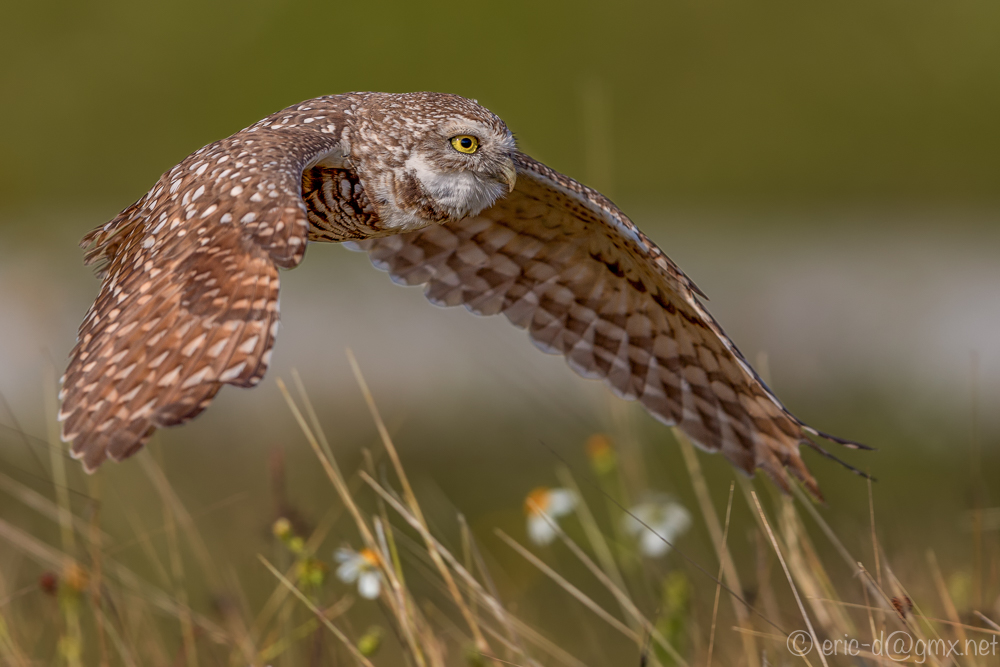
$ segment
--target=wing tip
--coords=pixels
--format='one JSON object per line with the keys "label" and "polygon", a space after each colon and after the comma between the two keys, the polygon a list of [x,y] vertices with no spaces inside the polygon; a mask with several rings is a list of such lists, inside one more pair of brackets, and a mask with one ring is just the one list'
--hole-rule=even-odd
{"label": "wing tip", "polygon": [[[850,464],[836,456],[809,438],[803,438],[800,443],[805,444],[825,457],[834,461],[850,471],[854,474],[874,482],[879,481],[874,476]],[[839,444],[839,439],[828,438]],[[861,448],[867,450],[872,450],[872,448],[866,447]],[[816,433],[822,437],[826,437],[822,434]]]}
{"label": "wing tip", "polygon": [[89,447],[86,442],[80,444],[77,439],[78,433],[68,439],[63,435],[64,441],[70,443],[69,454],[72,459],[80,461],[83,469],[86,474],[91,475],[95,473],[106,458],[106,454],[103,446]]}
{"label": "wing tip", "polygon": [[806,432],[814,436],[833,442],[850,449],[869,451],[878,451],[876,447],[869,446],[859,442],[843,438],[821,431],[801,422],[796,419],[800,427]]}
{"label": "wing tip", "polygon": [[851,449],[867,451],[878,451],[876,447],[869,446],[859,442],[839,437],[814,429],[810,429],[810,432],[817,436],[845,447]]}
{"label": "wing tip", "polygon": [[138,424],[139,430],[135,428],[122,428],[105,432],[83,431],[68,433],[64,429],[60,436],[63,442],[69,443],[69,456],[73,459],[81,462],[83,470],[89,475],[94,474],[107,459],[119,462],[133,455],[146,444],[146,443],[157,428],[148,422]]}

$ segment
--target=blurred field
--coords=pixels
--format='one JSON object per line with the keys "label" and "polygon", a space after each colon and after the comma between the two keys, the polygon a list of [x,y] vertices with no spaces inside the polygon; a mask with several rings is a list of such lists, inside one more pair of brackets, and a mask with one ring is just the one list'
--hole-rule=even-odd
{"label": "blurred field", "polygon": [[[804,453],[829,501],[817,510],[842,545],[875,576],[870,509],[874,507],[881,566],[892,568],[923,615],[977,627],[1000,618],[1000,307],[1000,40],[1000,8],[992,2],[849,2],[827,7],[772,0],[750,6],[729,2],[506,4],[502,8],[459,4],[251,2],[142,4],[113,1],[94,5],[60,2],[11,5],[0,23],[0,573],[0,663],[73,665],[74,614],[81,618],[83,664],[240,664],[353,664],[349,650],[291,596],[265,624],[259,616],[280,584],[257,558],[260,553],[283,569],[308,558],[271,534],[274,519],[289,513],[301,538],[320,529],[308,552],[329,568],[338,545],[363,546],[353,522],[277,387],[297,369],[369,527],[378,495],[354,473],[369,468],[382,486],[402,494],[344,352],[356,353],[434,535],[464,564],[473,536],[506,611],[571,655],[555,655],[524,634],[524,652],[488,635],[491,651],[515,664],[639,665],[645,630],[565,543],[534,552],[640,638],[638,643],[574,599],[495,535],[498,528],[525,545],[523,499],[534,487],[562,485],[556,470],[568,464],[644,618],[669,630],[684,662],[706,664],[716,588],[718,561],[687,464],[671,432],[537,350],[504,322],[436,308],[371,268],[365,256],[313,245],[302,268],[282,275],[282,328],[269,378],[254,392],[225,389],[210,410],[189,426],[160,433],[144,459],[106,467],[92,478],[49,446],[54,385],[97,284],[76,246],[77,239],[141,195],[157,176],[193,150],[300,99],[349,90],[440,90],[469,95],[503,116],[530,154],[608,193],[712,297],[709,307],[794,413],[824,430],[875,445],[877,453],[836,452],[879,479],[871,488],[832,462]],[[692,528],[665,559],[642,559],[616,529],[620,511],[601,494],[615,492],[590,466],[583,443],[598,431],[611,436],[627,501],[651,491],[670,492],[696,517]],[[814,548],[839,601],[880,607],[800,500],[793,507],[761,478],[753,482],[784,555],[812,565],[792,574],[798,589],[822,582],[808,549]],[[728,546],[749,602],[786,632],[805,627],[753,502],[737,483]],[[473,631],[450,596],[419,535],[390,509],[412,602],[433,640],[449,647],[444,664],[475,664]],[[440,664],[407,643],[391,605],[354,599],[330,570],[309,597],[341,614],[332,621],[356,643],[375,624],[387,634],[374,664]],[[715,664],[792,664],[782,640],[762,636],[752,657],[726,591],[721,592],[714,648]],[[805,601],[820,636],[873,634],[864,608]],[[887,598],[870,623],[955,638],[957,625],[893,620],[888,570],[881,570]],[[716,513],[723,521],[733,472],[725,461],[699,456]],[[566,534],[607,572],[585,520],[567,518]],[[71,544],[59,526],[60,488],[81,525]],[[56,572],[61,592],[47,596],[39,577]],[[661,647],[649,650],[650,664],[677,664]],[[113,561],[135,573],[138,586],[115,573]],[[76,589],[70,561],[89,575]],[[848,619],[825,618],[819,609],[843,609]],[[779,634],[758,616],[754,632]],[[463,599],[486,603],[460,582]],[[493,616],[483,633],[504,625]]]}

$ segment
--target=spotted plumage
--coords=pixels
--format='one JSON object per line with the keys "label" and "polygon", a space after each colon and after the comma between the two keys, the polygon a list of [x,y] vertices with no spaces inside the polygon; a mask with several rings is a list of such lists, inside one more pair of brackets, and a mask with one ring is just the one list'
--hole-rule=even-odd
{"label": "spotted plumage", "polygon": [[[404,284],[423,285],[428,299],[442,306],[463,305],[478,315],[503,314],[545,352],[563,355],[578,374],[603,380],[621,398],[639,401],[657,420],[678,426],[705,450],[720,452],[748,474],[761,467],[785,489],[787,469],[818,497],[819,489],[799,455],[799,445],[821,433],[801,423],[782,406],[700,302],[698,287],[607,198],[519,152],[504,122],[474,102],[454,95],[358,93],[312,99],[277,113],[228,138],[201,149],[165,174],[147,195],[83,239],[89,262],[103,262],[102,290],[84,322],[62,385],[63,437],[91,471],[109,456],[118,460],[139,449],[155,428],[183,423],[204,409],[224,383],[252,387],[265,374],[278,322],[278,270],[299,264],[308,241],[340,242],[369,253],[374,263]],[[477,142],[470,153],[450,141],[467,135]]]}

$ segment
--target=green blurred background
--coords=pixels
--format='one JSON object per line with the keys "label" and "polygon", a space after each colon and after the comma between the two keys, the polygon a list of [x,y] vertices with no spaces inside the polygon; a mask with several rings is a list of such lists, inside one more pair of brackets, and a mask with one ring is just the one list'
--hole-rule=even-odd
{"label": "green blurred background", "polygon": [[[474,97],[506,120],[526,152],[607,193],[713,297],[708,305],[790,408],[816,427],[874,444],[880,452],[846,457],[881,478],[874,491],[888,543],[918,558],[931,546],[955,569],[971,563],[972,540],[963,518],[970,507],[995,505],[1000,458],[1000,6],[992,0],[798,2],[793,0],[545,3],[128,2],[8,2],[0,22],[0,388],[0,470],[47,493],[46,383],[62,371],[76,328],[98,287],[75,245],[80,236],[135,200],[167,169],[195,149],[304,98],[353,90],[440,90]],[[297,501],[316,514],[333,498],[273,383],[298,367],[337,449],[352,462],[375,435],[344,359],[343,348],[354,348],[409,465],[429,496],[464,511],[488,543],[493,525],[520,526],[521,499],[533,486],[553,482],[554,459],[539,439],[582,466],[582,442],[592,432],[605,429],[645,450],[652,462],[650,486],[691,498],[671,437],[633,406],[615,407],[600,387],[574,377],[559,359],[543,358],[503,322],[433,308],[340,248],[312,247],[304,267],[283,276],[283,326],[269,378],[253,393],[224,389],[214,407],[193,424],[163,433],[154,445],[184,502],[195,512],[234,496],[243,500],[214,526],[212,546],[259,577],[253,553],[263,548],[271,512],[267,460],[274,448],[285,449]],[[865,484],[834,464],[806,454],[831,502],[824,512],[860,550],[869,511]],[[158,522],[157,502],[131,462],[101,470],[103,494]],[[54,541],[55,528],[3,497],[2,516]],[[732,472],[723,460],[704,458],[718,500],[724,498]],[[32,565],[0,544],[0,566],[30,577]],[[694,530],[689,548],[710,562],[707,538]],[[72,486],[85,494],[95,483],[72,469]],[[112,508],[106,515],[109,532],[126,525]]]}
{"label": "green blurred background", "polygon": [[994,1],[849,1],[830,6],[771,0],[749,4],[734,2],[415,3],[393,2],[111,2],[8,3],[0,32],[4,150],[0,194],[7,207],[30,208],[45,200],[50,205],[111,207],[141,194],[155,175],[199,147],[301,98],[352,90],[443,90],[477,98],[507,120],[527,148],[563,171],[580,175],[587,166],[587,117],[580,95],[588,86],[603,91],[608,163],[603,171],[620,200],[700,206],[889,204],[993,207],[1000,201],[1000,133],[995,129],[1000,112],[1000,8]]}

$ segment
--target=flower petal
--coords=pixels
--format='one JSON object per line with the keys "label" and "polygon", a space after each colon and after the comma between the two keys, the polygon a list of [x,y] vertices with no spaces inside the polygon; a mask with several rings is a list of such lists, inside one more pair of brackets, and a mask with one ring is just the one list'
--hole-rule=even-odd
{"label": "flower petal", "polygon": [[625,533],[631,536],[636,537],[647,531],[646,525],[650,525],[648,507],[644,505],[639,505],[630,509],[628,514],[622,515],[622,527]]}
{"label": "flower petal", "polygon": [[337,569],[336,575],[343,583],[351,583],[357,580],[361,572],[364,561],[358,557],[354,559],[344,562]]}
{"label": "flower petal", "polygon": [[[656,558],[666,555],[670,550],[671,546],[659,535],[649,530],[644,530],[640,540],[640,551],[645,557]],[[671,536],[663,535],[661,536],[667,540],[671,540]]]}
{"label": "flower petal", "polygon": [[674,537],[678,536],[687,531],[691,524],[691,515],[684,507],[675,503],[673,503],[666,507],[665,515],[661,524],[661,532],[668,540],[673,541]]}
{"label": "flower petal", "polygon": [[367,571],[362,573],[358,579],[358,591],[360,596],[366,599],[375,599],[379,597],[381,585],[381,574],[376,571]]}
{"label": "flower petal", "polygon": [[623,517],[623,528],[626,533],[633,536],[639,540],[639,549],[642,554],[649,557],[659,557],[668,553],[674,541],[691,526],[691,515],[685,507],[664,497],[663,499],[641,503],[630,509],[629,514]]}
{"label": "flower petal", "polygon": [[334,551],[334,558],[338,563],[343,563],[358,557],[358,552],[346,547],[341,547]]}
{"label": "flower petal", "polygon": [[538,545],[543,546],[550,544],[555,538],[557,534],[556,530],[545,517],[540,515],[533,515],[528,517],[527,522],[527,530],[530,540]]}
{"label": "flower petal", "polygon": [[550,490],[548,506],[544,510],[550,517],[555,518],[566,515],[572,512],[576,506],[577,502],[577,498],[574,492],[569,489],[560,488]]}

